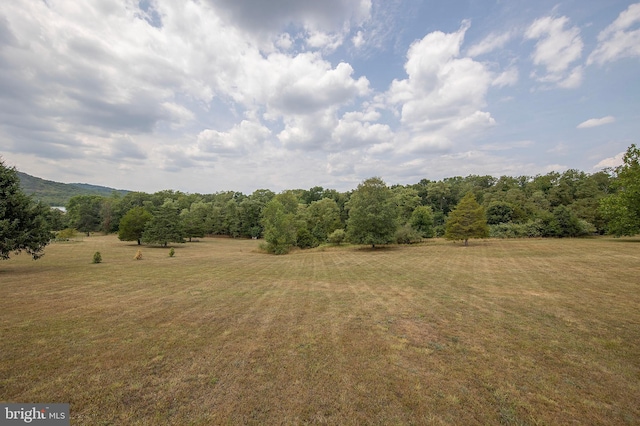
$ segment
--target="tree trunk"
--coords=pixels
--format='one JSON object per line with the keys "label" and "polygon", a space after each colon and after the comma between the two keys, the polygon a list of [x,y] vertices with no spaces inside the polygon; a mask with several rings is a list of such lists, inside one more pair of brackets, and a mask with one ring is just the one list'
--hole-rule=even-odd
{"label": "tree trunk", "polygon": [[468,246],[468,239],[465,239],[464,242],[464,246]]}
{"label": "tree trunk", "polygon": [[140,245],[141,245],[141,240],[139,239],[137,239],[137,244]]}

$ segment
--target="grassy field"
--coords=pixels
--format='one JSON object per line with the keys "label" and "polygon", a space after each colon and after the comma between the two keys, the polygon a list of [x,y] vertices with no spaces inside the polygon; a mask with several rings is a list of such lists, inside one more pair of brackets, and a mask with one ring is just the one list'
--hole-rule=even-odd
{"label": "grassy field", "polygon": [[[208,239],[176,246],[176,257],[168,257],[168,248],[142,247],[143,261],[133,260],[138,247],[109,236],[96,236],[76,242],[53,243],[37,263],[22,255],[0,263],[0,400],[20,402],[69,402],[73,425],[345,424],[532,424],[640,424],[640,241],[629,239],[501,240],[474,242],[469,247],[436,240],[421,245],[371,249],[356,247],[322,248],[277,257],[259,252],[257,240]],[[103,264],[90,264],[94,251],[102,252]]]}

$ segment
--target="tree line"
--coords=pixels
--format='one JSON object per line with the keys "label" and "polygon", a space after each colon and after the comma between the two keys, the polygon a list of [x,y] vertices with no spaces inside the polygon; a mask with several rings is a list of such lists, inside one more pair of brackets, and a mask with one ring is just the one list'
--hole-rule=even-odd
{"label": "tree line", "polygon": [[111,197],[85,195],[75,196],[68,202],[66,214],[53,210],[46,212],[45,221],[52,230],[71,228],[88,234],[92,232],[118,233],[120,240],[165,245],[207,235],[224,235],[236,238],[263,238],[266,250],[273,253],[287,253],[292,247],[309,248],[328,242],[339,243],[343,241],[372,245],[416,242],[423,238],[444,237],[466,241],[470,237],[572,237],[595,234],[634,235],[640,232],[640,149],[631,144],[624,157],[624,163],[619,167],[590,174],[573,169],[533,176],[458,176],[435,181],[424,179],[414,184],[389,186],[378,177],[365,180],[355,190],[344,192],[319,187],[287,190],[277,194],[267,189],[259,189],[248,195],[231,191],[208,194],[191,194],[169,190],[154,193],[132,192],[122,195],[114,193]]}

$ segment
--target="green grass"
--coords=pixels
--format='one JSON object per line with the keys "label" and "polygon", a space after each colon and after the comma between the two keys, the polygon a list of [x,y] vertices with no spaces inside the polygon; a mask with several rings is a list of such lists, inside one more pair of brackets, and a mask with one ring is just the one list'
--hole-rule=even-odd
{"label": "green grass", "polygon": [[[277,257],[259,252],[257,240],[213,239],[176,246],[175,258],[169,257],[169,248],[142,247],[143,260],[134,260],[138,247],[108,235],[51,245],[37,263],[22,255],[0,263],[0,400],[22,402],[69,402],[73,425],[174,424],[499,424],[522,425],[589,424],[640,424],[640,242],[632,239],[493,240],[471,243],[470,247],[436,240],[421,245],[383,248],[327,247]],[[103,263],[91,264],[95,251],[101,252]]]}

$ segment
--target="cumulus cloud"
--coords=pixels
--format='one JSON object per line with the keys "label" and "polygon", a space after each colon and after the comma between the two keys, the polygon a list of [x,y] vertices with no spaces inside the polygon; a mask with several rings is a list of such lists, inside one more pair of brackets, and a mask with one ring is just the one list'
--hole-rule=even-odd
{"label": "cumulus cloud", "polygon": [[599,33],[598,38],[598,44],[595,50],[588,57],[587,64],[594,64],[602,65],[605,63],[628,57],[640,57],[640,28],[633,29],[632,27],[640,23],[640,3],[636,3],[631,5],[624,11],[620,13],[616,20]]}
{"label": "cumulus cloud", "polygon": [[409,134],[400,148],[407,151],[440,150],[450,146],[454,139],[482,129],[495,123],[490,114],[481,110],[486,104],[485,98],[487,91],[493,80],[491,74],[484,64],[460,55],[460,48],[470,24],[465,21],[457,32],[447,34],[437,31],[431,33],[411,45],[408,51],[405,66],[408,78],[403,80],[394,80],[385,96],[389,105],[400,107],[400,121]]}
{"label": "cumulus cloud", "polygon": [[601,170],[607,168],[614,168],[619,166],[623,164],[623,158],[626,152],[621,152],[616,155],[612,157],[606,158],[602,160],[592,167],[595,170]]}
{"label": "cumulus cloud", "polygon": [[609,124],[615,122],[615,117],[611,116],[605,116],[607,117],[589,119],[581,123],[576,127],[579,129],[590,128],[604,125]]}
{"label": "cumulus cloud", "polygon": [[200,152],[214,154],[221,156],[237,156],[246,154],[253,148],[258,148],[264,141],[270,137],[271,133],[269,129],[258,123],[244,120],[239,124],[234,126],[231,130],[224,132],[210,129],[206,129],[200,132],[197,137],[197,143]]}
{"label": "cumulus cloud", "polygon": [[531,75],[542,83],[554,84],[564,88],[574,88],[580,85],[582,78],[582,72],[580,67],[570,67],[573,63],[581,58],[583,46],[579,28],[575,27],[568,27],[569,19],[563,16],[558,18],[546,17],[538,19],[531,24],[525,33],[525,38],[537,41],[532,57],[533,63],[537,66],[544,68],[544,74],[540,75],[536,72]]}
{"label": "cumulus cloud", "polygon": [[260,71],[262,78],[257,75],[251,77],[255,85],[261,85],[255,91],[249,86],[239,90],[249,99],[253,100],[258,99],[263,103],[268,105],[268,114],[301,114],[314,113],[326,108],[352,101],[356,97],[366,95],[369,91],[369,83],[366,77],[361,77],[356,80],[351,77],[354,71],[351,65],[343,62],[332,68],[330,63],[322,58],[318,53],[303,53],[293,57],[280,54],[271,55],[261,65]]}

